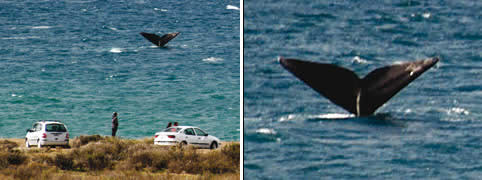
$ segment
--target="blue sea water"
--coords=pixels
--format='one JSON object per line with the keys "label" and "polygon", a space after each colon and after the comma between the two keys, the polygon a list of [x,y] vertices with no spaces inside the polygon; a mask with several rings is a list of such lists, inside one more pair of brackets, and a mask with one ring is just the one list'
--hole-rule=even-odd
{"label": "blue sea water", "polygon": [[[236,0],[204,1],[150,0],[114,1],[96,0],[84,1],[42,1],[30,0],[26,1],[0,1],[0,138],[21,138],[25,136],[25,131],[35,120],[50,119],[61,120],[67,124],[72,137],[85,134],[111,135],[111,116],[114,111],[119,113],[119,124],[118,136],[129,138],[153,137],[154,133],[163,129],[169,121],[177,121],[182,125],[193,125],[198,126],[225,141],[239,140],[240,98],[240,43],[239,10],[227,9],[228,5],[239,7],[240,2]],[[158,48],[142,37],[139,32],[148,32],[160,35],[180,31],[180,35],[167,44],[167,48]]]}
{"label": "blue sea water", "polygon": [[[249,179],[482,179],[482,57],[482,1],[463,0],[455,1],[386,0],[382,1],[329,0],[325,1],[295,0],[276,1],[272,0],[261,1],[245,0],[244,6],[244,178]],[[396,63],[438,56],[442,60],[392,98],[372,116],[357,118],[320,95],[280,66],[277,60],[278,56],[334,64],[353,70],[361,77],[376,68]]]}

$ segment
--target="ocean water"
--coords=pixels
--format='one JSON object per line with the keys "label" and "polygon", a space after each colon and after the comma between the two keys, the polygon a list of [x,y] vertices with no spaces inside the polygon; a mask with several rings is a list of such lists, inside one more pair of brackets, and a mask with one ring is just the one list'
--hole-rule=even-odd
{"label": "ocean water", "polygon": [[[482,2],[469,0],[453,1],[436,0],[432,1],[405,0],[367,1],[341,0],[315,1],[303,0],[263,1],[245,0],[244,6],[244,178],[249,179],[482,179],[482,173],[482,84]],[[353,70],[361,77],[376,68],[396,63],[438,56],[442,60],[392,98],[372,116],[357,118],[320,95],[280,66],[276,59],[280,56],[334,64]]]}
{"label": "ocean water", "polygon": [[[114,111],[119,113],[119,124],[118,136],[129,138],[152,137],[154,133],[163,129],[169,121],[177,121],[182,125],[193,125],[198,126],[224,141],[239,140],[240,98],[240,45],[239,28],[240,10],[226,8],[230,5],[238,8],[241,2],[234,0],[208,1],[204,2],[168,0],[159,1],[149,0],[115,1],[94,0],[86,1],[42,1],[30,0],[26,1],[0,1],[0,138],[21,138],[25,136],[25,131],[35,120],[50,119],[61,120],[67,124],[72,137],[85,134],[111,135],[111,116]],[[158,48],[142,37],[139,32],[148,32],[160,35],[172,32],[181,33],[164,48]]]}

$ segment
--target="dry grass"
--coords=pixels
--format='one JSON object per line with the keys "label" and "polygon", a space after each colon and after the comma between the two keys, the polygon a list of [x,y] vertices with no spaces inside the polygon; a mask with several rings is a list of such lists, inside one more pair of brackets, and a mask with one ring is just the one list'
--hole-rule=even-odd
{"label": "dry grass", "polygon": [[191,148],[167,147],[153,145],[153,138],[148,138],[139,140],[123,139],[95,135],[91,136],[80,136],[70,141],[71,149],[53,148],[32,148],[28,149],[24,147],[24,139],[0,140],[0,179],[239,179],[240,159],[240,148],[239,143],[225,143],[217,150],[203,150]]}

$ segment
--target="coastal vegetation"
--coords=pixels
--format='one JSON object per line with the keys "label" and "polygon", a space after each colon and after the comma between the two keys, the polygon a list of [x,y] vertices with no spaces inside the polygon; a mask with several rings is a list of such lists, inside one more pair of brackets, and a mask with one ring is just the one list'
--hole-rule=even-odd
{"label": "coastal vegetation", "polygon": [[227,143],[215,150],[196,149],[188,146],[183,148],[175,146],[169,147],[153,145],[153,138],[139,139],[124,139],[113,137],[105,137],[98,135],[78,136],[70,142],[71,148],[66,149],[60,148],[24,148],[22,139],[8,139],[0,140],[0,179],[240,179],[240,147],[239,142]]}

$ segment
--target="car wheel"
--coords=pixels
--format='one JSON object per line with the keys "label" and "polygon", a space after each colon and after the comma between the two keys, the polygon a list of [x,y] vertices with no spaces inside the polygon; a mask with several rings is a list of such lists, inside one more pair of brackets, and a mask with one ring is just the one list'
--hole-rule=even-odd
{"label": "car wheel", "polygon": [[39,141],[38,139],[37,143],[37,147],[40,148],[42,148],[42,146]]}
{"label": "car wheel", "polygon": [[217,149],[218,147],[217,141],[216,143],[215,141],[211,143],[210,148],[211,149]]}
{"label": "car wheel", "polygon": [[30,148],[30,143],[29,145],[28,139],[25,139],[25,142],[26,148]]}

